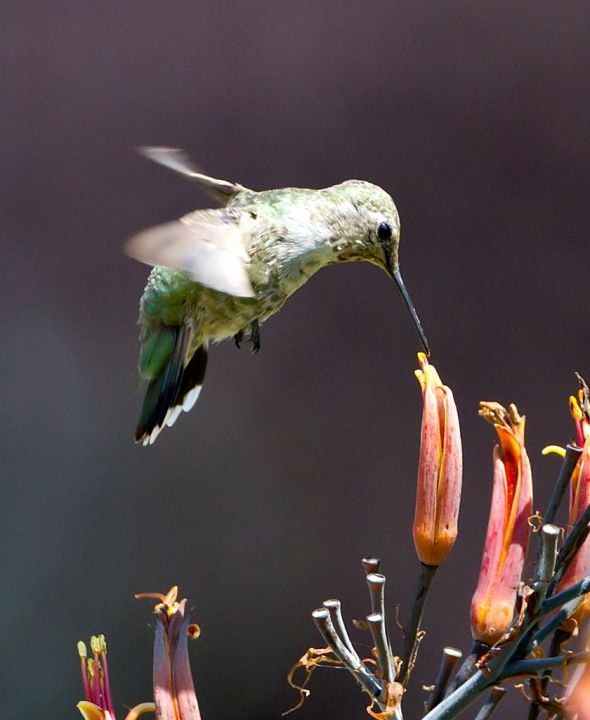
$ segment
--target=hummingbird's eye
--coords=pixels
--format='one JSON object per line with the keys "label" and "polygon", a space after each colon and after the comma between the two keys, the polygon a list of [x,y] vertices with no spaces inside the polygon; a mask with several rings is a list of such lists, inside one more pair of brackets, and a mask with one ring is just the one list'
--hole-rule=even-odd
{"label": "hummingbird's eye", "polygon": [[377,229],[377,233],[378,239],[382,242],[386,241],[390,239],[392,235],[392,229],[390,225],[386,222],[380,222]]}

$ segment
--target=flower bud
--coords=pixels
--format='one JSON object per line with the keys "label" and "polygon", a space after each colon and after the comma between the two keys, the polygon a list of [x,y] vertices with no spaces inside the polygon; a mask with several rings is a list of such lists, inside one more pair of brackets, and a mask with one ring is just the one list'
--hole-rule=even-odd
{"label": "flower bud", "polygon": [[444,386],[434,366],[430,365],[425,354],[419,352],[418,357],[420,368],[415,374],[422,388],[423,408],[421,439],[413,536],[417,553],[421,562],[427,565],[438,566],[443,562],[456,540],[462,476],[462,450],[458,416],[452,392],[448,387]]}

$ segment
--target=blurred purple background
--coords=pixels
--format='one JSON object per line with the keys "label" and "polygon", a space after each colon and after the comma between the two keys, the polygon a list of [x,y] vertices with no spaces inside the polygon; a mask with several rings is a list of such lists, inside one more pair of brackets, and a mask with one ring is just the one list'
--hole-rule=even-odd
{"label": "blurred purple background", "polygon": [[[437,577],[425,618],[427,631],[405,716],[417,717],[424,697],[419,685],[433,681],[443,643],[469,648],[468,604],[476,581],[491,489],[493,430],[476,416],[479,399],[515,402],[528,418],[528,444],[536,480],[536,508],[543,509],[559,462],[539,456],[542,446],[571,437],[566,396],[575,389],[574,369],[590,375],[588,328],[588,198],[590,191],[590,6],[586,3],[246,2],[24,2],[1,8],[0,224],[3,246],[1,335],[3,499],[0,563],[3,581],[0,691],[4,718],[74,718],[81,693],[75,642],[95,632],[106,632],[117,708],[150,699],[151,604],[132,600],[135,591],[164,591],[178,582],[204,632],[191,651],[203,718],[276,718],[298,700],[284,678],[308,646],[322,646],[308,613],[327,597],[340,597],[347,618],[363,618],[369,605],[359,558],[370,553],[383,557],[391,618],[398,603],[406,618],[418,565],[410,538],[422,398],[413,374],[419,342],[397,292],[385,275],[369,265],[334,267],[317,274],[262,330],[262,350],[256,358],[229,343],[213,348],[205,390],[195,410],[148,449],[133,446],[132,435],[141,399],[136,380],[137,306],[148,270],[120,253],[126,236],[210,203],[200,189],[138,157],[135,146],[156,143],[186,148],[205,170],[252,187],[325,186],[353,177],[375,181],[393,194],[402,218],[401,268],[431,342],[434,362],[458,400],[465,448],[464,497],[458,545]],[[365,699],[344,671],[318,670],[300,718],[363,718]],[[362,653],[368,653],[368,638],[355,632]]]}

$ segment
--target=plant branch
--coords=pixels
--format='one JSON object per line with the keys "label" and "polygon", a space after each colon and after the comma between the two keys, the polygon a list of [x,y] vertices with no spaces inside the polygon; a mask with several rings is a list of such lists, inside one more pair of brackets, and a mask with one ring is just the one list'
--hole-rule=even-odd
{"label": "plant branch", "polygon": [[501,675],[502,679],[524,675],[529,676],[539,674],[537,673],[571,664],[587,663],[590,659],[590,651],[586,651],[578,654],[561,655],[552,657],[537,658],[522,660],[512,663],[507,663]]}
{"label": "plant branch", "polygon": [[341,602],[336,599],[329,599],[322,603],[323,607],[328,609],[335,629],[346,647],[354,657],[356,661],[360,664],[360,659],[353,646],[344,623],[341,610]]}
{"label": "plant branch", "polygon": [[587,575],[585,578],[556,595],[547,598],[543,603],[541,607],[541,615],[544,615],[557,609],[569,602],[584,595],[590,591],[590,575]]}
{"label": "plant branch", "polygon": [[404,687],[407,687],[413,667],[415,663],[419,640],[420,625],[422,620],[426,599],[430,585],[438,567],[421,563],[421,570],[413,600],[412,607],[412,611],[409,628],[406,632],[404,640],[404,648],[402,658],[402,664],[400,680]]}
{"label": "plant branch", "polygon": [[449,695],[473,675],[477,669],[476,665],[480,657],[486,654],[490,649],[489,645],[475,641],[469,654],[465,658],[458,671],[446,690],[445,696]]}
{"label": "plant branch", "polygon": [[333,625],[329,610],[323,607],[313,611],[312,617],[318,629],[328,646],[334,654],[353,675],[358,682],[369,694],[373,698],[380,695],[382,690],[381,686],[367,669],[364,664],[357,664],[356,659],[352,653],[348,650],[338,635]]}
{"label": "plant branch", "polygon": [[505,696],[506,692],[505,688],[498,686],[494,686],[488,695],[484,703],[476,715],[475,720],[487,720],[492,714],[501,700]]}
{"label": "plant branch", "polygon": [[435,683],[427,704],[427,711],[431,710],[441,701],[446,689],[451,675],[458,661],[462,656],[462,652],[458,649],[451,647],[444,647],[443,654]]}
{"label": "plant branch", "polygon": [[573,471],[583,449],[569,444],[566,447],[566,453],[548,505],[543,519],[544,523],[554,523],[557,512],[569,483]]}
{"label": "plant branch", "polygon": [[384,598],[384,592],[386,579],[384,575],[379,573],[368,573],[366,578],[370,596],[371,608],[372,613],[378,613],[385,617]]}
{"label": "plant branch", "polygon": [[586,539],[590,531],[590,503],[579,517],[568,536],[557,557],[556,566],[556,571],[547,591],[547,595],[551,595],[569,567],[575,555]]}
{"label": "plant branch", "polygon": [[[387,684],[393,683],[395,676],[395,672],[385,626],[384,617],[379,613],[372,613],[366,617],[377,653],[378,662],[384,681],[383,694],[386,694]],[[380,698],[386,703],[386,697]]]}

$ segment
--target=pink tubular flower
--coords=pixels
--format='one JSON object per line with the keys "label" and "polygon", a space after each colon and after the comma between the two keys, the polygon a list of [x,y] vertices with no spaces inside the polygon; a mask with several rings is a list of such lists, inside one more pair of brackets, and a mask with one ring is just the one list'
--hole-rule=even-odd
{"label": "pink tubular flower", "polygon": [[[568,527],[571,529],[590,502],[590,407],[588,386],[578,374],[581,387],[578,397],[570,396],[570,410],[575,422],[579,443],[583,449],[572,475],[570,483]],[[578,582],[590,573],[590,536],[585,541],[576,554],[556,590],[557,593]],[[584,595],[580,603],[571,616],[579,623],[590,614],[590,599],[589,595]]]}
{"label": "pink tubular flower", "polygon": [[199,632],[197,625],[190,625],[185,599],[177,601],[178,588],[174,586],[166,595],[154,594],[143,594],[135,597],[154,597],[162,601],[154,607],[157,620],[154,650],[153,671],[154,696],[157,720],[200,720],[200,713],[191,672],[188,654],[188,636],[197,637]]}
{"label": "pink tubular flower", "polygon": [[430,365],[425,354],[419,352],[418,357],[420,368],[415,374],[422,388],[423,406],[421,441],[413,535],[416,550],[420,560],[424,565],[439,566],[445,559],[457,538],[457,524],[461,492],[462,470],[462,452],[460,430],[457,411],[451,390],[443,384],[434,366]]}
{"label": "pink tubular flower", "polygon": [[[569,512],[568,526],[570,530],[590,502],[590,440],[586,440],[583,451],[572,474],[570,485]],[[568,587],[577,583],[590,573],[590,537],[588,537],[575,555],[568,569],[557,587],[556,592],[560,592]],[[572,615],[579,623],[590,613],[590,597],[586,593]]]}
{"label": "pink tubular flower", "polygon": [[518,587],[521,579],[530,531],[529,519],[532,507],[532,474],[524,443],[525,416],[520,417],[515,406],[511,405],[508,411],[497,403],[480,403],[480,415],[493,424],[498,434],[500,444],[495,446],[493,453],[493,492],[487,531],[477,588],[473,597],[471,607],[471,626],[474,639],[493,646],[512,625]]}
{"label": "pink tubular flower", "polygon": [[579,373],[576,374],[580,387],[577,396],[572,395],[569,399],[569,403],[570,411],[575,423],[578,443],[580,447],[583,447],[586,441],[590,439],[590,389]]}
{"label": "pink tubular flower", "polygon": [[[189,637],[196,638],[200,632],[197,625],[190,624],[185,599],[177,601],[178,589],[175,585],[167,594],[146,593],[135,596],[154,598],[160,602],[155,606],[156,624],[153,670],[154,702],[142,703],[129,711],[124,720],[135,720],[144,713],[155,712],[157,720],[200,720],[200,714],[190,668],[187,643]],[[85,720],[116,720],[111,695],[106,654],[106,644],[104,636],[91,637],[92,658],[88,659],[86,645],[82,642],[78,642],[78,651],[81,659],[82,679],[86,699],[77,705]]]}

